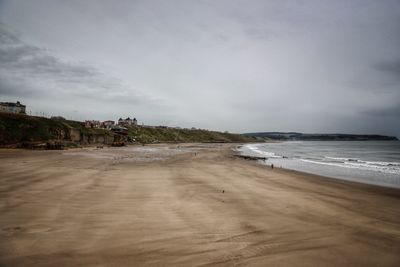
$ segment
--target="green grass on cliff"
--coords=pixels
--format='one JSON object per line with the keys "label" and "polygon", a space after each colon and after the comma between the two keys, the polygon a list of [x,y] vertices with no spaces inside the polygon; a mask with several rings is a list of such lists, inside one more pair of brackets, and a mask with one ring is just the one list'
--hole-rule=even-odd
{"label": "green grass on cliff", "polygon": [[181,129],[173,128],[157,127],[135,126],[131,126],[129,129],[129,137],[139,142],[145,143],[160,142],[251,142],[255,140],[254,138],[236,134],[196,129]]}

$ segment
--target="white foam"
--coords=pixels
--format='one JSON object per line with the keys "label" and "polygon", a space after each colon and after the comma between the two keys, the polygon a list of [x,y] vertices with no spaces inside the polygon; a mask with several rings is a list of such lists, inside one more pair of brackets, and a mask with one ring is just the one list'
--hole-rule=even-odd
{"label": "white foam", "polygon": [[269,158],[282,158],[284,157],[274,154],[276,153],[261,150],[257,145],[246,145],[245,147],[258,154],[265,156]]}
{"label": "white foam", "polygon": [[[300,159],[301,161],[311,163],[323,165],[333,166],[345,168],[349,168],[356,169],[374,171],[392,174],[400,174],[400,168],[395,166],[385,165],[375,165],[368,163],[364,161],[352,162],[334,163],[330,162],[317,161],[305,159]],[[371,163],[375,163],[377,162],[373,162]]]}
{"label": "white foam", "polygon": [[368,166],[389,167],[400,167],[400,162],[394,162],[374,161],[367,161],[361,160],[357,158],[351,158],[333,157],[326,156],[323,158],[330,159],[340,161],[346,164],[358,165],[363,166],[370,167]]}
{"label": "white foam", "polygon": [[360,159],[354,158],[347,158],[337,157],[333,157],[325,156],[324,158],[335,160],[342,161],[357,161]]}

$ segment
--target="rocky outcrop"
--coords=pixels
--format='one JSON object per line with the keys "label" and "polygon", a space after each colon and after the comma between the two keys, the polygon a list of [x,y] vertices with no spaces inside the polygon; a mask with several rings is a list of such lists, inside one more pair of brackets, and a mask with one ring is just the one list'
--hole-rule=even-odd
{"label": "rocky outcrop", "polygon": [[115,137],[115,134],[111,133],[109,135],[103,134],[81,134],[81,137],[79,141],[82,145],[95,144],[100,144],[111,145],[114,141]]}
{"label": "rocky outcrop", "polygon": [[74,142],[80,142],[81,140],[81,135],[82,135],[80,130],[79,129],[71,128],[69,130],[69,139]]}

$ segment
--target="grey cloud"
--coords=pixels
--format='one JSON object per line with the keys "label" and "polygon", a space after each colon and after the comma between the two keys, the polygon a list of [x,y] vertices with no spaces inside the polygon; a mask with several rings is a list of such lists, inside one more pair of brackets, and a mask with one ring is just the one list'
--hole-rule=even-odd
{"label": "grey cloud", "polygon": [[20,82],[17,82],[11,79],[11,80],[4,76],[0,75],[0,95],[3,96],[13,98],[20,98],[22,99],[26,97],[38,96],[41,94],[36,91],[30,90],[26,90],[26,85]]}
{"label": "grey cloud", "polygon": [[162,109],[162,105],[159,99],[153,97],[149,97],[138,91],[129,89],[118,79],[104,75],[93,67],[86,64],[69,62],[64,61],[52,55],[48,50],[29,45],[22,41],[2,24],[0,24],[0,95],[9,99],[25,99],[23,98],[48,99],[45,101],[58,101],[63,99],[82,98],[93,105],[93,101],[113,103],[117,103],[121,106],[133,105],[140,106],[158,106]]}
{"label": "grey cloud", "polygon": [[26,44],[20,40],[4,27],[4,25],[0,25],[0,68],[5,72],[13,73],[18,72],[18,74],[28,74],[36,76],[51,76],[57,78],[69,78],[73,79],[81,77],[84,78],[94,78],[100,75],[94,68],[80,64],[65,62],[49,54],[46,50]]}
{"label": "grey cloud", "polygon": [[386,107],[375,109],[368,110],[363,112],[365,114],[369,116],[378,117],[392,117],[398,119],[400,118],[400,103],[398,103],[398,104],[394,106]]}
{"label": "grey cloud", "polygon": [[5,29],[6,27],[1,22],[0,24],[0,42],[4,45],[14,45],[20,41],[17,37],[10,32]]}
{"label": "grey cloud", "polygon": [[[44,102],[50,102],[57,106],[69,105],[69,109],[78,109],[73,105],[79,105],[82,116],[102,116],[136,111],[147,123],[192,126],[237,132],[272,130],[316,132],[381,133],[400,134],[400,126],[393,126],[398,106],[400,101],[399,78],[400,41],[399,26],[400,2],[395,0],[380,1],[366,0],[338,1],[265,1],[261,0],[179,1],[146,0],[109,2],[104,0],[70,1],[45,0],[29,1],[0,1],[0,17],[8,26],[0,32],[0,79],[8,81],[0,96],[14,94],[19,97],[26,93],[27,99],[36,99],[35,105],[42,107]],[[19,31],[17,35],[9,28]]]}
{"label": "grey cloud", "polygon": [[398,60],[387,61],[379,63],[373,65],[375,69],[379,70],[380,71],[395,75],[398,78],[400,78],[400,59],[396,59]]}

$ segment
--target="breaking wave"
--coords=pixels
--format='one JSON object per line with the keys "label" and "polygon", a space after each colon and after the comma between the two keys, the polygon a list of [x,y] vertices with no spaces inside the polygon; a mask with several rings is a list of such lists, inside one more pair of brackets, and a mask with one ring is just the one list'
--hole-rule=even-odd
{"label": "breaking wave", "polygon": [[396,174],[400,174],[400,163],[396,162],[382,162],[368,161],[364,161],[356,159],[348,159],[340,158],[344,161],[332,162],[323,161],[304,159],[300,159],[301,161],[311,163],[323,165],[340,167],[345,168],[359,169],[363,170],[376,171],[385,173]]}
{"label": "breaking wave", "polygon": [[275,154],[275,153],[262,150],[259,146],[255,145],[246,145],[246,149],[247,148],[253,152],[254,152],[258,154],[262,155],[269,158],[283,158],[282,156],[278,155]]}

